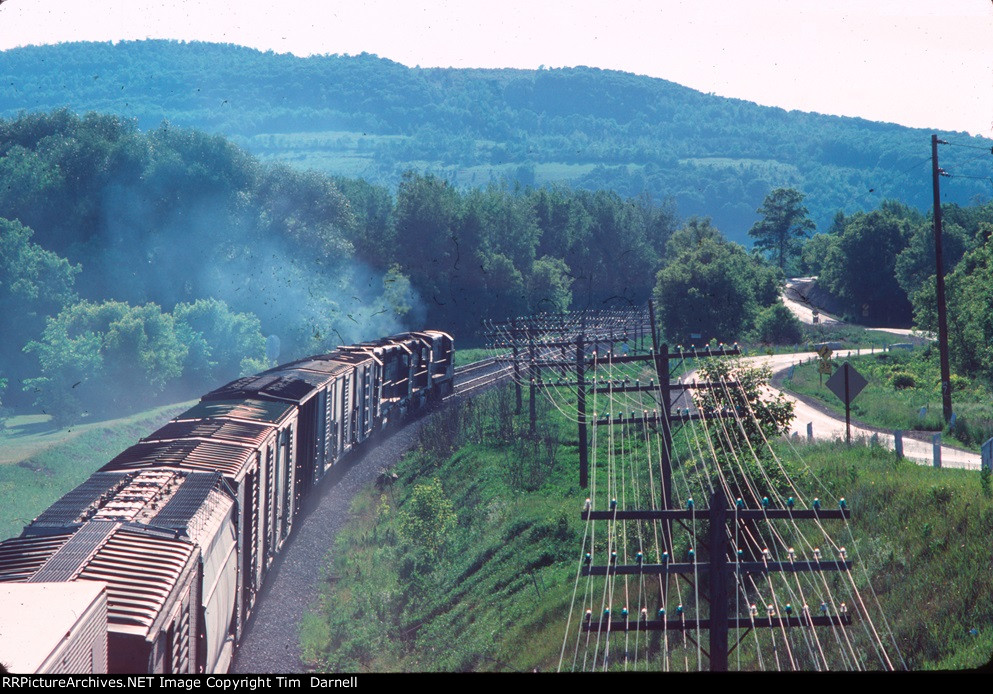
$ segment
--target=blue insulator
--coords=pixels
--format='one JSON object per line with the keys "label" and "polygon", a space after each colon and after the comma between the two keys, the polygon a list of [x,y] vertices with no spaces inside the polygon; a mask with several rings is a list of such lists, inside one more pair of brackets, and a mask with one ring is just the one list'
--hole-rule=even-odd
{"label": "blue insulator", "polygon": [[737,556],[739,559],[739,560],[743,558],[744,554],[742,549],[739,548],[737,551]]}
{"label": "blue insulator", "polygon": [[695,553],[694,549],[690,548],[688,551],[688,556],[691,560],[695,558]]}
{"label": "blue insulator", "polygon": [[677,606],[676,612],[677,616],[682,615],[684,611],[684,609],[682,605],[681,604]]}
{"label": "blue insulator", "polygon": [[770,499],[767,497],[763,497],[761,502],[763,508],[768,509],[770,506]]}
{"label": "blue insulator", "polygon": [[787,615],[791,615],[793,611],[792,605],[788,603],[788,604],[785,605],[785,611]]}
{"label": "blue insulator", "polygon": [[611,564],[616,564],[617,560],[617,553],[615,552],[611,552],[610,559]]}
{"label": "blue insulator", "polygon": [[657,615],[659,619],[663,619],[665,616],[666,612],[664,608],[659,608],[657,611]]}
{"label": "blue insulator", "polygon": [[841,509],[845,509],[847,508],[847,504],[846,499],[842,498],[839,501],[839,505]]}
{"label": "blue insulator", "polygon": [[609,608],[605,608],[603,613],[605,618],[609,618],[610,614],[610,610]]}
{"label": "blue insulator", "polygon": [[589,622],[591,619],[592,615],[592,611],[589,609],[587,609],[585,615],[585,621]]}
{"label": "blue insulator", "polygon": [[791,495],[787,500],[787,507],[791,509],[795,507],[795,501],[794,499]]}
{"label": "blue insulator", "polygon": [[627,618],[628,614],[628,610],[625,606],[624,608],[622,608],[621,614],[622,618]]}
{"label": "blue insulator", "polygon": [[828,613],[828,607],[826,603],[822,602],[820,606],[820,611],[824,613]]}
{"label": "blue insulator", "polygon": [[743,499],[739,497],[739,498],[736,499],[735,504],[738,509],[744,509],[745,505]]}
{"label": "blue insulator", "polygon": [[669,555],[668,552],[663,552],[661,556],[661,559],[662,563],[667,563],[669,559]]}
{"label": "blue insulator", "polygon": [[820,502],[819,498],[814,498],[813,503],[813,508],[816,510],[820,510],[821,506],[821,502]]}
{"label": "blue insulator", "polygon": [[639,551],[636,555],[636,561],[639,565],[643,563],[643,554]]}
{"label": "blue insulator", "polygon": [[615,499],[611,499],[610,504],[610,510],[615,510],[617,506],[617,500]]}
{"label": "blue insulator", "polygon": [[591,564],[591,553],[587,552],[589,553],[586,553],[584,558],[587,565]]}
{"label": "blue insulator", "polygon": [[690,497],[687,501],[687,508],[691,510],[694,508],[694,500]]}

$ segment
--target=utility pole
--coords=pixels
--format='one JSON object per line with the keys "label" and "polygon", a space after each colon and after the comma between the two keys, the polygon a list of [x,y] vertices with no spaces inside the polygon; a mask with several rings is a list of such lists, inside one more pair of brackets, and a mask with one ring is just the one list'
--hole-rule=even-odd
{"label": "utility pole", "polygon": [[949,359],[948,354],[948,337],[942,247],[942,225],[939,177],[948,174],[938,167],[938,144],[947,144],[947,142],[939,139],[934,133],[931,140],[932,154],[934,239],[935,245],[936,273],[936,294],[938,321],[938,335],[941,377],[942,405],[944,422],[950,422],[952,411]]}

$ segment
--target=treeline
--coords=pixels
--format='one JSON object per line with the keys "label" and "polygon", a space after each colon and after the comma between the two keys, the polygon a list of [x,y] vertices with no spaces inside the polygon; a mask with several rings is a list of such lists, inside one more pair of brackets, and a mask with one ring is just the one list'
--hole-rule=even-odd
{"label": "treeline", "polygon": [[116,411],[159,398],[196,395],[226,379],[265,368],[266,364],[397,330],[414,303],[409,280],[393,267],[379,273],[357,260],[352,240],[356,223],[347,200],[328,177],[261,163],[219,136],[165,126],[143,134],[133,122],[94,113],[81,117],[62,110],[0,122],[0,273],[0,378],[6,382],[5,399],[10,406],[32,403],[63,420]]}
{"label": "treeline", "polygon": [[[477,186],[506,177],[527,186],[558,182],[589,190],[609,189],[629,198],[648,190],[656,199],[673,198],[684,215],[708,215],[731,239],[743,243],[765,196],[779,186],[806,191],[812,221],[826,229],[834,212],[872,209],[888,197],[897,197],[917,210],[929,206],[928,132],[882,123],[790,111],[704,94],[661,79],[583,67],[548,70],[472,70],[411,68],[371,55],[298,57],[228,45],[158,41],[134,41],[17,48],[0,53],[0,116],[14,117],[24,108],[48,110],[67,105],[78,111],[97,110],[136,118],[142,130],[158,128],[165,113],[173,124],[224,133],[265,158],[300,161],[334,175],[360,175],[394,190],[408,169],[427,171],[462,186]],[[943,167],[961,177],[945,190],[949,201],[964,204],[977,195],[990,198],[986,171],[984,162],[949,151]],[[944,137],[990,148],[991,142],[962,135]]]}
{"label": "treeline", "polygon": [[[59,111],[0,121],[0,240],[4,252],[0,267],[0,377],[6,381],[5,399],[9,405],[40,407],[63,420],[127,410],[141,402],[196,395],[220,382],[289,359],[407,328],[429,326],[453,332],[464,346],[478,340],[482,321],[545,311],[643,305],[651,295],[681,294],[678,283],[687,281],[710,297],[684,312],[675,298],[665,315],[665,331],[681,339],[687,330],[702,330],[708,338],[733,339],[754,328],[763,308],[775,303],[782,272],[725,238],[708,220],[692,218],[681,227],[673,201],[555,187],[527,188],[506,184],[462,191],[436,176],[406,173],[397,189],[262,163],[221,137],[165,125],[145,133],[119,117]],[[730,279],[729,292],[704,287],[708,278]],[[679,323],[686,312],[693,316],[692,326]]]}
{"label": "treeline", "polygon": [[[874,210],[847,215],[839,211],[829,232],[809,238],[792,260],[800,273],[819,275],[819,285],[836,300],[846,318],[870,325],[915,325],[925,331],[937,333],[934,231],[932,214],[925,215],[897,201],[887,201]],[[953,368],[967,377],[981,376],[993,380],[993,241],[993,202],[963,207],[955,204],[943,204],[942,256],[946,282],[950,354]]]}

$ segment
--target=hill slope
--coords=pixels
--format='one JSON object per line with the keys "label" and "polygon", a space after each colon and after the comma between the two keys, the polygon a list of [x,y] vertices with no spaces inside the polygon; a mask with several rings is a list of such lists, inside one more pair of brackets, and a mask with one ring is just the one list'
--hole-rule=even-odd
{"label": "hill slope", "polygon": [[[825,229],[836,210],[870,209],[889,196],[923,209],[930,205],[928,132],[864,120],[795,112],[704,94],[664,80],[583,67],[536,71],[409,68],[372,55],[295,57],[230,45],[157,41],[77,43],[15,49],[0,53],[0,116],[67,106],[78,111],[99,110],[136,118],[141,128],[157,127],[162,120],[226,134],[258,155],[328,172],[395,184],[405,169],[428,170],[467,186],[505,177],[525,184],[563,181],[587,188],[611,188],[623,195],[674,196],[682,215],[707,214],[734,240],[743,241],[765,195],[775,186],[794,186],[807,194],[806,203],[820,228]],[[989,197],[988,181],[963,178],[945,186],[946,201],[964,203],[976,196]],[[986,175],[964,156],[962,163],[943,159],[943,168],[965,175]]]}

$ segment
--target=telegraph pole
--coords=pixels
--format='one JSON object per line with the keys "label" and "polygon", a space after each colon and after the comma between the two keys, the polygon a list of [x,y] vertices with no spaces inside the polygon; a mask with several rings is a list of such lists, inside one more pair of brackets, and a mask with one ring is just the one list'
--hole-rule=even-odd
{"label": "telegraph pole", "polygon": [[941,377],[942,405],[944,421],[948,424],[952,415],[950,372],[948,352],[948,337],[942,247],[942,224],[939,179],[941,175],[949,175],[938,167],[938,144],[947,144],[947,142],[939,139],[935,133],[931,137],[932,154],[934,239],[936,264],[936,296],[938,320],[938,335]]}

